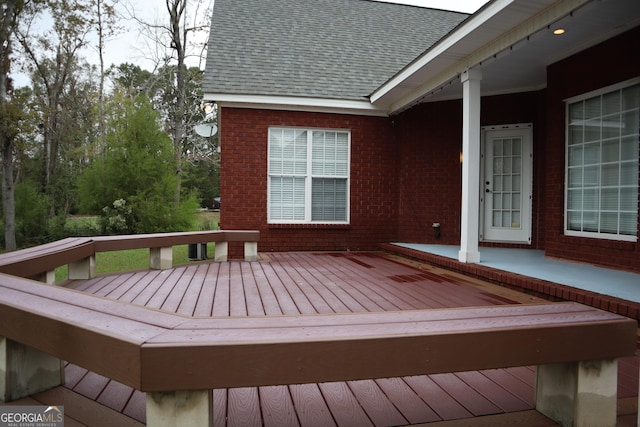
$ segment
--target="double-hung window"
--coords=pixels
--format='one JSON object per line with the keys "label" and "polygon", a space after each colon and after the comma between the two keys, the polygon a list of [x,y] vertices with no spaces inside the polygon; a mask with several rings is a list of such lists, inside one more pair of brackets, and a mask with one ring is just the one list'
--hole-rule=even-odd
{"label": "double-hung window", "polygon": [[638,231],[638,209],[640,102],[640,79],[567,100],[567,160],[565,234],[632,241],[637,241]]}
{"label": "double-hung window", "polygon": [[346,224],[349,220],[349,182],[350,136],[349,131],[293,128],[269,128],[268,155],[268,223],[307,223]]}

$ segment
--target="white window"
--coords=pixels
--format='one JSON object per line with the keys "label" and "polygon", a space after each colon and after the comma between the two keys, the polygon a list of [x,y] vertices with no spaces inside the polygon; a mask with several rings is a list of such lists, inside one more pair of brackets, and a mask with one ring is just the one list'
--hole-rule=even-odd
{"label": "white window", "polygon": [[349,173],[350,135],[348,131],[289,128],[270,128],[268,146],[268,223],[349,223]]}
{"label": "white window", "polygon": [[567,105],[567,149],[565,234],[571,235],[637,241],[638,229],[638,174],[640,114],[640,80],[629,82],[568,100]]}

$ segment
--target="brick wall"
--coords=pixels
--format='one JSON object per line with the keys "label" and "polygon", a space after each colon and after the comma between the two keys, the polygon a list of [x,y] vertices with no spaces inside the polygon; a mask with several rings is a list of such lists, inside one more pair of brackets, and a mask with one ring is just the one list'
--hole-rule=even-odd
{"label": "brick wall", "polygon": [[547,255],[571,259],[582,262],[593,263],[630,270],[640,271],[640,245],[636,242],[622,242],[610,240],[564,236],[564,179],[565,157],[565,99],[592,91],[636,77],[640,76],[640,57],[636,54],[640,32],[640,27],[550,66],[548,72],[547,100],[546,105],[548,129],[546,148],[546,180],[545,205],[546,241],[545,246]]}
{"label": "brick wall", "polygon": [[[459,244],[460,238],[460,218],[461,168],[460,159],[462,127],[462,104],[458,101],[451,101],[418,105],[395,119],[395,127],[398,139],[401,143],[401,155],[399,199],[400,216],[398,237],[400,241],[422,243]],[[434,222],[440,223],[441,238],[436,239],[432,226]]]}
{"label": "brick wall", "polygon": [[[402,114],[394,120],[397,138],[401,143],[399,240],[407,242],[456,245],[460,243],[461,177],[460,155],[462,142],[462,100],[421,104]],[[544,165],[535,159],[543,159],[545,126],[542,105],[544,92],[530,92],[521,94],[486,97],[481,100],[481,126],[522,123],[533,123],[534,153],[534,195],[544,188]],[[544,206],[542,199],[534,197],[533,212],[533,247],[544,247],[544,242],[540,237],[544,229],[539,222],[540,212]],[[434,222],[440,223],[441,236],[437,239],[432,226]]]}
{"label": "brick wall", "polygon": [[[389,119],[363,116],[233,108],[222,108],[220,118],[220,133],[222,162],[221,175],[221,229],[255,229],[261,231],[260,251],[335,250],[372,250],[380,242],[395,240],[398,216],[397,197],[398,182],[397,177],[398,154]],[[269,126],[292,126],[351,130],[351,168],[350,225],[267,225],[267,148],[268,130]],[[238,247],[232,246],[229,253],[234,257],[239,256]]]}

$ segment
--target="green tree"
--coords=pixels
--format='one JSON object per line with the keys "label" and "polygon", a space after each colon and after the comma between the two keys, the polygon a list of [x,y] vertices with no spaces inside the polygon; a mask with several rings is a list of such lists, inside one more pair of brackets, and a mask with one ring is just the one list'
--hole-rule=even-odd
{"label": "green tree", "polygon": [[100,152],[103,153],[106,142],[106,123],[104,107],[105,81],[106,75],[104,57],[106,40],[118,33],[121,29],[117,22],[118,15],[116,10],[117,0],[91,0],[90,7],[92,14],[92,22],[94,30],[98,38],[97,52],[99,59],[99,70],[98,109],[99,144]]}
{"label": "green tree", "polygon": [[17,240],[20,247],[26,247],[46,243],[49,239],[49,213],[51,202],[50,198],[40,192],[38,184],[28,181],[23,181],[16,184],[15,194],[16,216],[16,230]]}
{"label": "green tree", "polygon": [[[181,190],[183,195],[193,190],[198,190],[201,206],[209,206],[212,198],[219,195],[219,157],[217,149],[217,135],[206,137],[199,136],[194,130],[196,126],[215,119],[213,114],[207,116],[200,107],[202,98],[201,81],[203,72],[196,67],[190,67],[186,72],[186,108],[183,115],[185,126],[185,136],[180,146],[181,168]],[[175,114],[175,106],[179,103],[174,83],[177,77],[177,67],[173,65],[161,67],[155,73],[145,70],[136,65],[127,63],[112,67],[109,72],[115,86],[130,93],[147,95],[154,105],[167,129],[172,129],[172,118]]]}
{"label": "green tree", "polygon": [[[174,99],[166,110],[167,116],[168,132],[173,142],[174,148],[174,160],[177,178],[174,196],[178,201],[181,196],[181,181],[183,172],[185,147],[188,143],[189,126],[185,119],[190,107],[188,103],[188,85],[190,81],[190,73],[186,64],[187,59],[198,44],[190,41],[196,34],[206,32],[209,28],[209,23],[213,2],[209,2],[208,10],[205,11],[207,0],[164,0],[168,17],[163,23],[148,23],[141,20],[133,14],[133,18],[142,25],[142,33],[156,46],[157,56],[161,60],[156,62],[160,74],[167,72],[171,74],[171,79],[165,79],[165,83],[171,85],[171,90],[165,92]],[[203,49],[200,49],[197,55],[201,57]]]}
{"label": "green tree", "polygon": [[64,149],[65,137],[62,115],[66,108],[80,108],[65,104],[64,96],[68,88],[73,75],[80,72],[80,67],[84,68],[79,59],[80,51],[87,45],[86,38],[90,30],[89,7],[83,0],[46,0],[46,11],[51,15],[52,27],[48,28],[42,26],[42,16],[34,15],[33,19],[20,27],[16,34],[26,58],[27,66],[31,73],[36,91],[40,92],[42,99],[44,173],[43,186],[46,192],[57,198],[53,193],[51,186],[56,182],[58,170],[60,150]]}
{"label": "green tree", "polygon": [[79,192],[82,210],[87,213],[102,214],[107,217],[116,215],[126,219],[126,225],[119,224],[117,232],[142,233],[187,230],[191,228],[195,219],[197,204],[195,197],[189,197],[177,204],[173,196],[177,178],[174,166],[172,141],[162,129],[159,115],[146,97],[141,95],[131,99],[120,93],[116,93],[107,109],[110,119],[107,126],[105,162],[95,160],[79,180]]}
{"label": "green tree", "polygon": [[13,101],[13,85],[9,75],[14,58],[13,51],[13,43],[21,18],[29,17],[35,14],[39,2],[26,0],[12,0],[0,3],[0,148],[2,160],[2,205],[4,217],[4,231],[5,247],[7,251],[15,250],[17,246],[16,240],[14,186],[14,172],[13,163],[15,147],[15,142],[20,132],[19,122],[22,118],[22,112]]}
{"label": "green tree", "polygon": [[156,90],[155,88],[158,78],[155,74],[134,64],[128,63],[123,63],[119,65],[112,65],[106,73],[111,78],[114,85],[118,88],[134,94],[142,94],[150,98],[152,97]]}
{"label": "green tree", "polygon": [[210,208],[212,207],[213,198],[220,195],[219,172],[219,168],[217,162],[212,162],[205,158],[200,160],[193,159],[185,163],[183,174],[182,186],[183,192],[193,193],[197,194],[199,200],[200,206]]}

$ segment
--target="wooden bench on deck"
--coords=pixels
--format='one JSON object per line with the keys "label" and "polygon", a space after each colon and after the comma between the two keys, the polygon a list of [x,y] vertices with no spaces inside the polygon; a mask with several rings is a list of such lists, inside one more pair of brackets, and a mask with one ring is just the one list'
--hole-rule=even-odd
{"label": "wooden bench on deck", "polygon": [[[92,238],[69,238],[21,250],[5,253],[0,255],[0,272],[3,273],[21,277],[30,278],[47,283],[53,283],[55,268],[64,265],[70,265],[94,255],[95,251]],[[74,270],[71,266],[70,270]]]}
{"label": "wooden bench on deck", "polygon": [[29,278],[51,284],[55,282],[55,268],[68,264],[68,278],[77,280],[88,279],[95,276],[96,263],[95,254],[99,252],[150,248],[150,269],[168,269],[173,267],[172,246],[195,244],[204,244],[215,241],[214,261],[227,261],[229,242],[244,242],[245,261],[256,261],[258,257],[257,247],[260,232],[248,230],[216,230],[212,231],[165,233],[69,238],[43,245],[7,253],[0,255],[0,273]]}
{"label": "wooden bench on deck", "polygon": [[[537,365],[536,410],[566,425],[616,425],[617,358],[635,355],[637,322],[622,316],[574,303],[563,303],[321,315],[221,318],[193,318],[158,311],[10,276],[0,275],[0,335],[4,336],[6,352],[0,359],[0,368],[13,383],[7,385],[9,401],[63,382],[62,360],[66,360],[147,393],[147,422],[149,426],[172,425],[209,426],[213,420],[211,389],[324,382],[417,375],[518,366]],[[22,355],[18,365],[13,356]]]}

